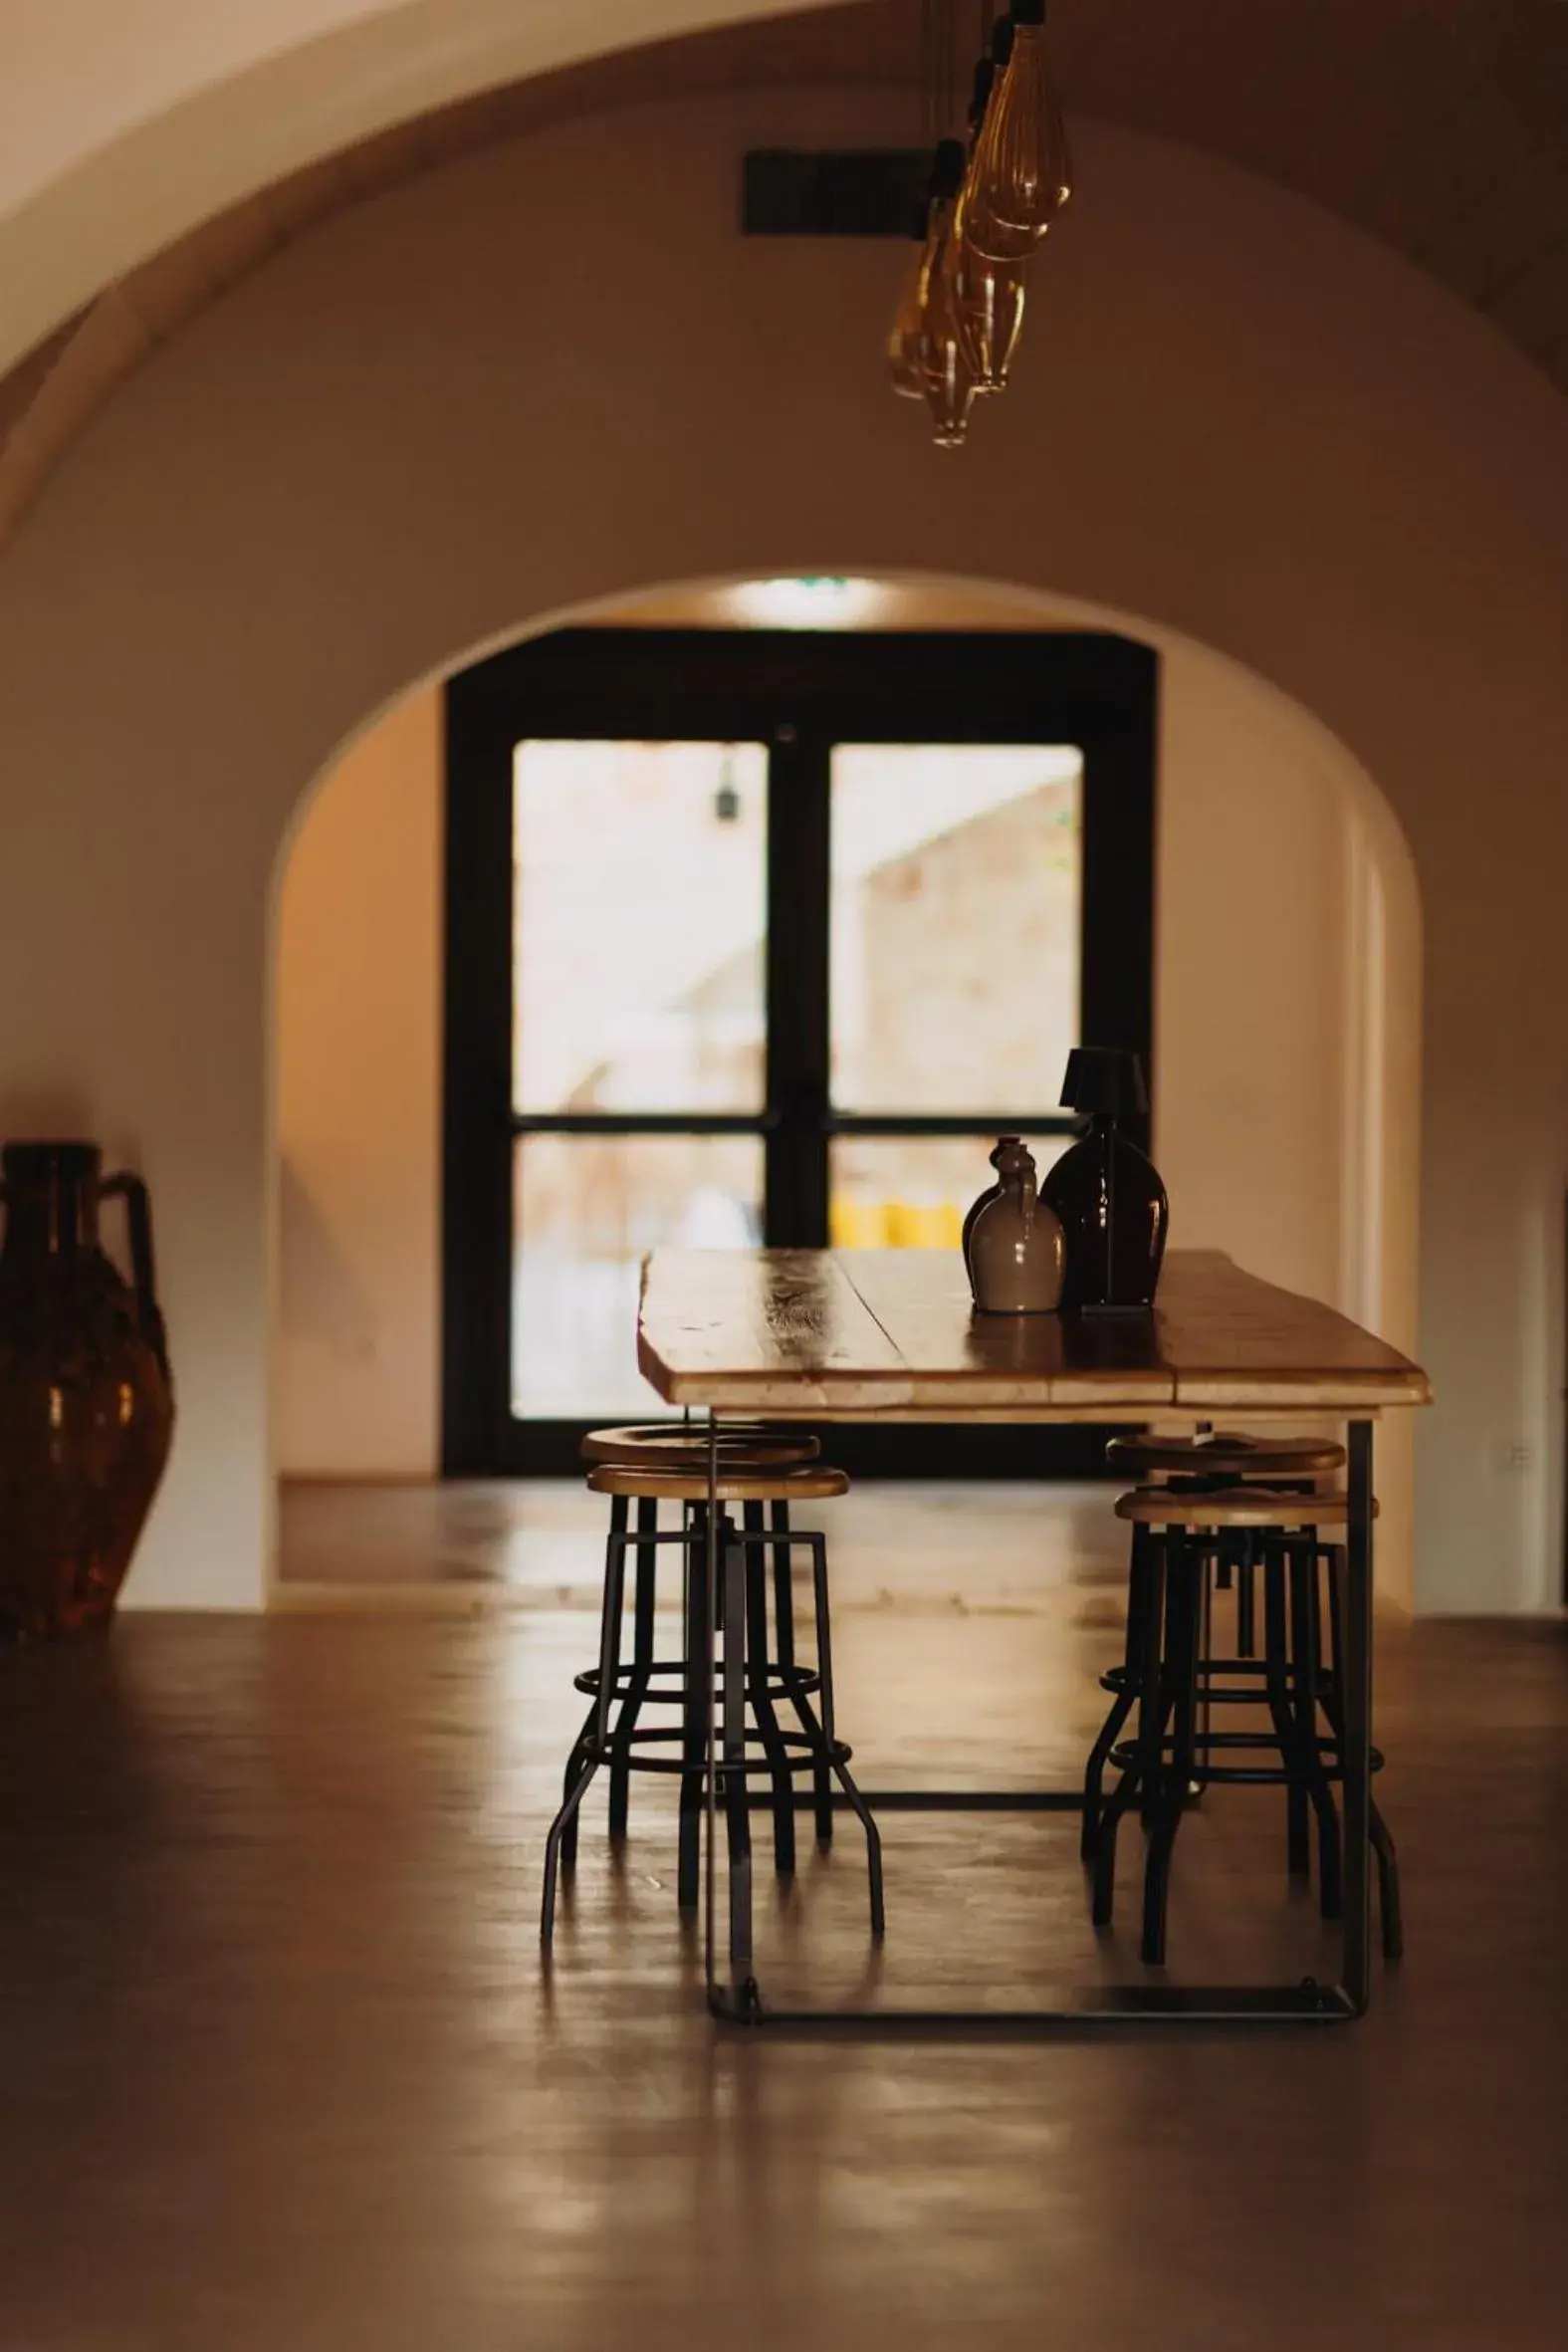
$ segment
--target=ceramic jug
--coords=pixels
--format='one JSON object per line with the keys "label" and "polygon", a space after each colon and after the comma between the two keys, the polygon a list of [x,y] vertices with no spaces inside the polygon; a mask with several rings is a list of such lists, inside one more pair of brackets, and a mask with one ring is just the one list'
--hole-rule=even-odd
{"label": "ceramic jug", "polygon": [[1014,1138],[1007,1138],[993,1155],[1000,1179],[994,1194],[979,1205],[970,1231],[968,1257],[972,1289],[977,1308],[984,1313],[1038,1313],[1053,1311],[1060,1302],[1064,1269],[1064,1245],[1060,1221],[1038,1197],[1035,1164],[1027,1148]]}
{"label": "ceramic jug", "polygon": [[[100,1151],[91,1143],[8,1143],[0,1155],[6,1233],[0,1252],[0,1635],[42,1639],[76,1631],[110,1616],[166,1463],[172,1433],[173,1405],[163,1326],[155,1295],[150,1214],[145,1186],[131,1174],[103,1179]],[[112,1196],[125,1201],[134,1287],[125,1283],[99,1244],[100,1204]]]}
{"label": "ceramic jug", "polygon": [[[961,1235],[961,1246],[967,1270],[970,1262],[970,1242],[974,1226],[982,1210],[1002,1193],[1003,1187],[1000,1179],[982,1192],[972,1204],[964,1220]],[[1010,1150],[1021,1145],[1021,1137],[1014,1135],[1001,1136],[990,1155],[991,1166],[1000,1171],[1004,1156]]]}

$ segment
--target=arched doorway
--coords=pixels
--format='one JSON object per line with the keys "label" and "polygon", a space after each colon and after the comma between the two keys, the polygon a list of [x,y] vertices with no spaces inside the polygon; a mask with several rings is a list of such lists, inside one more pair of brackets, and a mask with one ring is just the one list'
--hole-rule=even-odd
{"label": "arched doorway", "polygon": [[[1332,1301],[1406,1345],[1413,1339],[1419,1052],[1419,913],[1408,850],[1380,796],[1335,739],[1263,680],[1205,648],[1129,616],[984,583],[879,577],[860,584],[856,628],[1000,631],[1096,626],[1154,644],[1162,663],[1156,1142],[1183,1242],[1226,1248],[1254,1271]],[[437,688],[399,702],[333,769],[298,828],[280,898],[280,1284],[275,1351],[279,1460],[284,1474],[434,1477],[442,1455],[439,1383],[440,832],[443,785]],[[786,585],[705,582],[627,597],[577,616],[606,627],[744,627],[777,618]],[[1410,1598],[1410,1464],[1396,1437],[1385,1453],[1383,1576],[1393,1595]]]}

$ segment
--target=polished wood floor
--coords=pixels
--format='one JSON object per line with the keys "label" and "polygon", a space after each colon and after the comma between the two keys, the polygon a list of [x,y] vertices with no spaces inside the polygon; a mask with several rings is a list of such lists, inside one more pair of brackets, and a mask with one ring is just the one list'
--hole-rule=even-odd
{"label": "polished wood floor", "polygon": [[[286,1608],[266,1619],[128,1618],[91,1647],[0,1654],[0,2345],[4,2352],[381,2352],[751,2348],[1251,2352],[1559,2345],[1568,2290],[1568,1631],[1559,1622],[1384,1627],[1379,1661],[1387,1803],[1405,1862],[1410,1957],[1359,2028],[870,2045],[715,2034],[672,1906],[669,1804],[640,1800],[624,1855],[612,1861],[594,1808],[551,1972],[537,1947],[539,1850],[576,1711],[568,1676],[592,1648],[593,1528],[572,1491],[319,1491],[288,1497]],[[841,1713],[867,1778],[1065,1775],[1098,1711],[1092,1676],[1116,1642],[1120,1569],[1103,1497],[1012,1490],[864,1490],[832,1515]],[[811,1988],[903,1998],[966,1986],[1015,1994],[1061,1969],[1129,1972],[1133,1902],[1103,1951],[1086,1931],[1069,1824],[888,1819],[889,1938],[879,1983],[865,1940],[861,1860],[849,1832],[762,1905],[770,1961]],[[1276,1800],[1226,1792],[1182,1831],[1170,1973],[1323,1964],[1315,1920],[1283,1887]]]}

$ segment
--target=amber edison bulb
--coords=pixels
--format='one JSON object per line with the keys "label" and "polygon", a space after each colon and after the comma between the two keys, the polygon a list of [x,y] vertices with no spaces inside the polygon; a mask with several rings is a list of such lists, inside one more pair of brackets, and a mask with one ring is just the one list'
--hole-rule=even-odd
{"label": "amber edison bulb", "polygon": [[916,248],[907,267],[887,345],[888,363],[893,389],[902,396],[923,400],[925,393],[922,334],[927,279],[931,256],[931,240],[929,229],[925,241]]}
{"label": "amber edison bulb", "polygon": [[961,345],[977,393],[993,393],[1005,388],[1023,321],[1025,294],[1024,262],[1000,262],[978,252],[967,233],[968,216],[965,198],[960,199],[953,237],[956,260],[956,305]]}
{"label": "amber edison bulb", "polygon": [[1025,259],[1071,194],[1071,164],[1064,127],[1051,85],[1044,36],[1044,0],[1012,0],[1010,51],[990,96],[967,175],[966,236],[981,258],[1008,264]]}
{"label": "amber edison bulb", "polygon": [[933,421],[935,442],[941,447],[962,447],[967,435],[969,415],[977,389],[967,352],[959,294],[959,274],[963,252],[954,200],[946,198],[933,206],[932,246],[925,272],[920,346],[924,393]]}
{"label": "amber edison bulb", "polygon": [[970,112],[970,152],[963,189],[964,213],[963,230],[967,243],[985,259],[1021,264],[1031,255],[1038,240],[1031,229],[1012,229],[994,219],[985,209],[976,182],[975,159],[991,100],[1010,58],[1014,29],[1010,15],[1000,16],[994,24],[989,55],[977,65]]}

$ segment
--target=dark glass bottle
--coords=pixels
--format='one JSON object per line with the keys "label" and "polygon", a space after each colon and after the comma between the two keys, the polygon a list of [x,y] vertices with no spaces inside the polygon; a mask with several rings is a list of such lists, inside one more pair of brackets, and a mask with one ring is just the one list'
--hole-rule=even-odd
{"label": "dark glass bottle", "polygon": [[1089,1115],[1089,1129],[1047,1173],[1039,1194],[1061,1222],[1065,1245],[1065,1273],[1061,1303],[1063,1311],[1145,1310],[1153,1304],[1164,1254],[1169,1217],[1168,1197],[1162,1180],[1149,1158],[1119,1130],[1118,1119],[1147,1110],[1147,1095],[1137,1056],[1123,1051],[1078,1049],[1070,1056],[1061,1097],[1064,1105]]}

